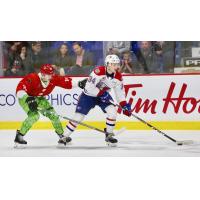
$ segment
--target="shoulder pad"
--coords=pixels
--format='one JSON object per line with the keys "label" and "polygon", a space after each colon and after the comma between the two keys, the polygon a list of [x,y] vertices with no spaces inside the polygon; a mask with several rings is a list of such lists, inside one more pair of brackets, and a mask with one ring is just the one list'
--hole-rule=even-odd
{"label": "shoulder pad", "polygon": [[39,74],[33,73],[29,74],[24,77],[28,82],[34,82],[35,80],[35,79],[39,78],[38,75]]}
{"label": "shoulder pad", "polygon": [[95,68],[94,71],[95,74],[101,76],[101,75],[105,75],[106,71],[105,66],[99,66]]}
{"label": "shoulder pad", "polygon": [[31,73],[26,76],[29,77],[34,78],[39,77],[37,73]]}
{"label": "shoulder pad", "polygon": [[120,81],[122,81],[122,74],[121,73],[117,71],[114,78]]}

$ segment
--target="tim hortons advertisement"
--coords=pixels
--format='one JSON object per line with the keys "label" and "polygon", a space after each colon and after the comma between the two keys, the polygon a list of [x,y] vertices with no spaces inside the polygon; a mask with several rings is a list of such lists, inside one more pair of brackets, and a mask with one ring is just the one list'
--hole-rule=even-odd
{"label": "tim hortons advertisement", "polygon": [[[138,76],[124,76],[124,87],[126,94],[126,99],[131,105],[133,112],[144,119],[150,121],[200,121],[199,112],[200,114],[200,91],[199,87],[200,79],[200,75],[196,74],[197,75],[160,75]],[[1,78],[0,83],[0,122],[9,121],[21,121],[25,119],[26,115],[25,113],[19,105],[18,101],[15,94],[15,90],[18,83],[21,79],[17,78],[9,79],[11,78]],[[79,87],[71,90],[59,88],[55,88],[52,94],[46,97],[58,113],[64,116],[73,117],[78,98],[82,91]],[[104,121],[105,117],[100,108],[97,107],[91,111],[86,118],[86,121]],[[122,115],[119,108],[118,121],[136,121],[136,119],[127,117]],[[76,79],[82,80],[84,77],[73,77]],[[41,117],[41,120],[48,121],[46,117]],[[114,98],[113,91],[111,93]]]}

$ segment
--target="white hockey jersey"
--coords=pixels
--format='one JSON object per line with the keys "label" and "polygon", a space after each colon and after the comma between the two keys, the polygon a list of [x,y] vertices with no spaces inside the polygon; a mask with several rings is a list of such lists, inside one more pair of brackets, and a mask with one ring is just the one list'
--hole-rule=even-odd
{"label": "white hockey jersey", "polygon": [[95,97],[100,96],[106,91],[108,91],[108,92],[112,89],[113,89],[116,96],[116,100],[119,102],[125,101],[125,93],[123,83],[122,76],[120,72],[116,72],[116,73],[111,75],[107,74],[105,66],[97,66],[90,75],[86,84],[85,89],[84,87],[84,92],[86,95]]}

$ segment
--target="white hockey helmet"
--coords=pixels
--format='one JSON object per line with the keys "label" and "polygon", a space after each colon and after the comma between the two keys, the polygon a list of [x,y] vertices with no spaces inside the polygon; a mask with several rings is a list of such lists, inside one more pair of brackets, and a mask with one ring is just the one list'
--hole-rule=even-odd
{"label": "white hockey helmet", "polygon": [[106,66],[110,63],[119,63],[120,65],[120,60],[118,56],[113,54],[114,55],[107,55],[105,59],[105,66]]}

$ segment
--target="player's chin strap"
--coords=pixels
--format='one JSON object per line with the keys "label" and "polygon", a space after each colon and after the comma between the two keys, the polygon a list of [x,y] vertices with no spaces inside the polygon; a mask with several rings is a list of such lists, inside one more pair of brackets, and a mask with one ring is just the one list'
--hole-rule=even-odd
{"label": "player's chin strap", "polygon": [[[59,115],[58,115],[59,117],[70,121],[86,127],[90,129],[95,130],[102,133],[107,134],[108,134],[108,133],[100,129],[84,123],[70,118],[65,116]],[[122,128],[112,135],[115,136],[116,136],[120,134],[126,130],[124,126],[123,128]],[[38,108],[38,110],[44,113],[51,113],[51,110],[46,109],[48,110],[46,110]]]}
{"label": "player's chin strap", "polygon": [[[184,145],[182,144],[188,145],[193,143],[193,141],[191,140],[187,140],[179,141],[171,137],[165,133],[158,129],[154,126],[144,120],[132,113],[131,112],[131,116],[132,116],[138,120],[145,124],[152,129],[157,131],[157,132],[161,134],[170,140],[178,145]],[[115,102],[110,101],[111,104],[120,108],[123,110],[123,109],[120,105],[113,103]]]}

